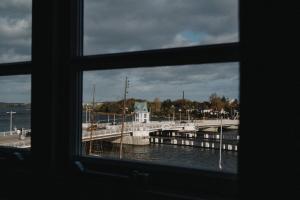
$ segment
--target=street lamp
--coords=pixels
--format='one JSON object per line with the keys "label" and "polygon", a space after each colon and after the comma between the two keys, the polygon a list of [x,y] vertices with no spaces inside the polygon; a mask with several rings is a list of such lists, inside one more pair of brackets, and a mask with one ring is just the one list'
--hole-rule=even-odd
{"label": "street lamp", "polygon": [[9,111],[11,112],[7,112],[5,113],[10,114],[10,135],[12,135],[12,115],[16,113],[17,112]]}
{"label": "street lamp", "polygon": [[187,121],[189,122],[190,119],[189,114],[190,110],[188,109],[186,110],[187,114]]}
{"label": "street lamp", "polygon": [[180,123],[181,121],[181,111],[183,110],[179,109],[180,115]]}
{"label": "street lamp", "polygon": [[222,170],[222,140],[223,136],[222,131],[222,120],[224,111],[222,107],[220,114],[221,114],[221,118],[220,131],[220,141],[219,156],[219,169]]}
{"label": "street lamp", "polygon": [[87,117],[88,113],[88,108],[87,103],[85,107],[87,108],[85,108],[86,114],[85,113],[86,120],[85,120],[87,124],[87,120],[88,116]]}
{"label": "street lamp", "polygon": [[172,107],[173,113],[173,121],[175,121],[175,110],[174,105],[170,106]]}

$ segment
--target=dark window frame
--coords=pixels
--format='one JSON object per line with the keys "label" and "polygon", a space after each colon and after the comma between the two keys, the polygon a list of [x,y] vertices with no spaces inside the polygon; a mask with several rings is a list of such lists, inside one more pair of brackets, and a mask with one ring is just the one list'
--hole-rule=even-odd
{"label": "dark window frame", "polygon": [[[147,188],[146,190],[151,193],[160,193],[159,186],[155,186],[156,183],[165,181],[165,188],[162,190],[167,193],[173,193],[181,187],[189,188],[189,192],[185,191],[191,195],[196,194],[215,194],[226,196],[233,196],[237,195],[237,175],[233,174],[207,171],[196,169],[189,169],[178,166],[174,167],[133,161],[122,161],[111,159],[103,159],[88,157],[75,156],[75,160],[80,162],[84,167],[83,171],[101,179],[108,176],[108,179],[115,179],[119,181],[123,180],[126,184],[134,182],[137,186],[140,184]],[[143,67],[177,66],[177,65],[200,64],[234,62],[239,62],[239,42],[227,43],[206,45],[186,47],[181,47],[162,49],[146,50],[131,52],[125,52],[109,54],[103,54],[82,56],[82,51],[72,60],[72,64],[80,71],[112,69],[138,68]],[[78,28],[82,35],[83,20],[81,18],[81,23]],[[197,185],[192,184],[197,180],[202,179]],[[179,182],[184,182],[184,184],[177,182],[175,175],[179,177]],[[81,139],[81,134],[78,133],[77,137]],[[78,41],[78,44],[82,45],[82,41]],[[77,109],[81,110],[81,103]],[[77,16],[83,16],[82,13]],[[78,11],[83,12],[83,10]]]}
{"label": "dark window frame", "polygon": [[[56,0],[43,2],[36,0],[32,0],[32,25],[32,61],[4,64],[0,64],[0,75],[32,74],[32,145],[30,156],[32,170],[43,173],[48,170],[52,173],[66,177],[73,176],[88,177],[92,174],[96,182],[101,183],[105,180],[121,180],[134,185],[141,185],[146,192],[161,195],[174,193],[179,187],[185,187],[184,192],[193,195],[220,195],[232,197],[237,196],[237,185],[238,179],[237,175],[209,171],[140,163],[135,161],[118,161],[110,159],[97,159],[80,156],[81,137],[82,71],[93,70],[164,66],[229,62],[240,62],[239,48],[240,42],[208,45],[151,50],[88,56],[83,56],[82,52],[83,22],[83,0],[68,0],[64,1]],[[39,117],[43,112],[44,104],[49,105],[49,115],[42,119],[49,122],[49,126],[47,130]],[[156,184],[164,179],[167,186],[161,192]],[[42,103],[40,97],[49,97]],[[174,175],[180,178],[178,182],[174,180]],[[34,165],[38,162],[43,163],[38,167]],[[199,183],[195,185],[193,180],[197,179]],[[180,182],[190,180],[192,182]]]}

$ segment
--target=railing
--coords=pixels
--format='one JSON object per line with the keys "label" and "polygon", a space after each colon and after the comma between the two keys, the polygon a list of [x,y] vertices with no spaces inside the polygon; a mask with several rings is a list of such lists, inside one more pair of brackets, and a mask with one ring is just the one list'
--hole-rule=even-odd
{"label": "railing", "polygon": [[[146,123],[130,122],[125,122],[124,131],[123,133],[129,133],[135,131],[153,131],[161,129],[163,130],[170,129],[178,129],[187,128],[193,126],[203,127],[220,126],[221,122],[221,120],[195,120],[195,121],[187,123],[180,123],[179,121],[175,121],[153,122]],[[105,123],[105,129],[95,130],[93,132],[91,137],[106,136],[112,135],[110,136],[121,134],[121,125],[113,125]],[[232,126],[239,125],[239,121],[237,120],[226,120],[226,119],[222,121],[223,126]],[[86,130],[84,130],[82,135],[84,139],[85,138],[90,137],[91,132]],[[84,124],[83,128],[87,128],[86,124],[85,126]],[[100,125],[103,127],[104,123]]]}
{"label": "railing", "polygon": [[8,131],[0,132],[0,136],[16,135],[22,134],[26,134],[32,131],[30,130],[32,129],[23,129],[23,132],[22,130],[18,130]]}
{"label": "railing", "polygon": [[17,142],[9,143],[5,144],[1,144],[1,146],[11,147],[20,148],[26,148],[31,146],[31,145],[30,141],[19,141]]}

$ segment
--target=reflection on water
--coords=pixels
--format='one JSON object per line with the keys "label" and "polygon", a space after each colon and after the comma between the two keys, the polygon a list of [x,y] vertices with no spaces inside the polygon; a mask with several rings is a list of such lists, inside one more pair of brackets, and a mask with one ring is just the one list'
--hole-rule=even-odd
{"label": "reflection on water", "polygon": [[[219,151],[212,149],[206,149],[194,147],[184,146],[171,145],[159,144],[149,144],[151,145],[140,146],[124,145],[123,150],[123,159],[128,160],[133,160],[144,161],[168,165],[182,166],[183,167],[194,168],[207,170],[218,171]],[[237,173],[237,152],[227,151],[223,151],[222,154],[223,171],[231,173]],[[106,158],[119,158],[119,148],[115,145],[108,147],[104,145],[97,154],[101,157]]]}

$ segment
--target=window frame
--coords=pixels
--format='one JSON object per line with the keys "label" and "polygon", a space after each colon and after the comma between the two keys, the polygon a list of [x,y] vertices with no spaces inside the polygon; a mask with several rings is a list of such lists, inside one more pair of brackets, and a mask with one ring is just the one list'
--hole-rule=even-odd
{"label": "window frame", "polygon": [[[108,54],[88,55],[83,56],[82,52],[73,58],[71,62],[78,71],[102,70],[109,69],[122,69],[148,67],[177,66],[177,65],[200,64],[234,62],[240,62],[239,47],[240,42],[227,43],[204,45],[161,49],[145,50],[130,52],[121,52]],[[233,174],[208,171],[196,169],[190,169],[178,166],[174,167],[135,161],[120,161],[112,159],[106,159],[77,156],[73,158],[75,162],[79,161],[84,167],[83,174],[91,174],[100,180],[102,177],[114,178],[120,181],[124,179],[131,183],[135,172],[144,174],[148,177],[160,176],[170,180],[165,184],[169,186],[170,191],[175,192],[172,188],[178,188],[181,184],[176,182],[172,177],[164,174],[169,170],[172,171],[172,175],[182,175],[181,179],[187,178],[192,181],[184,186],[190,189],[190,195],[196,194],[200,191],[201,195],[205,194],[216,194],[226,196],[237,196],[237,190],[238,175]],[[150,187],[148,183],[143,184],[147,188],[152,192],[159,193],[158,188]],[[196,177],[200,177],[204,180],[197,186],[193,185]],[[80,33],[83,34],[83,18],[81,18],[78,28]],[[208,184],[207,179],[216,181],[218,183]],[[77,16],[83,16],[83,10],[78,9],[77,11],[82,12]],[[76,110],[81,110],[81,101]],[[78,133],[77,138],[81,138],[81,133]],[[79,43],[82,48],[82,39]],[[143,175],[141,175],[140,179],[144,179]],[[80,80],[82,83],[82,75]],[[118,168],[117,166],[123,166]]]}
{"label": "window frame", "polygon": [[[100,158],[84,157],[79,155],[74,157],[74,162],[80,162],[84,167],[82,172],[84,176],[90,175],[100,182],[104,177],[107,179],[113,179],[126,185],[132,183],[136,185],[143,185],[145,192],[150,195],[160,195],[168,197],[172,194],[178,196],[185,195],[194,196],[216,196],[235,197],[238,193],[237,188],[238,178],[238,174],[234,174],[214,171],[209,171],[198,169],[191,169],[180,166],[167,166],[160,164],[145,163],[132,160],[119,160],[104,158]],[[73,62],[74,66],[78,67],[82,71],[111,69],[125,69],[132,68],[151,67],[174,66],[188,64],[202,64],[215,63],[238,62],[238,43],[229,43],[227,44],[209,45],[193,47],[183,47],[167,49],[139,51],[139,52],[122,53],[77,57]],[[164,190],[152,183],[161,182],[167,179]],[[178,192],[182,186],[187,189],[182,192]],[[136,178],[136,173],[141,174],[139,178]],[[214,55],[215,53],[220,54],[220,57]],[[81,133],[76,137],[81,138]],[[178,177],[177,181],[174,176]],[[185,184],[179,183],[184,181]],[[197,185],[193,184],[198,181]]]}
{"label": "window frame", "polygon": [[[5,64],[0,64],[0,75],[31,74],[32,78],[32,119],[32,131],[30,159],[31,170],[44,173],[46,171],[67,178],[71,176],[86,177],[92,177],[97,183],[101,183],[105,180],[114,180],[141,186],[145,192],[156,194],[160,196],[168,196],[175,192],[180,187],[184,187],[184,195],[199,196],[211,195],[233,197],[237,196],[238,175],[194,169],[190,169],[178,166],[174,167],[133,161],[119,161],[111,159],[98,159],[80,156],[81,149],[82,89],[82,72],[91,70],[118,69],[143,67],[168,66],[191,64],[201,64],[231,62],[241,62],[239,53],[241,40],[239,42],[163,49],[147,50],[131,52],[83,56],[83,0],[69,0],[63,1],[59,0],[47,1],[32,0],[32,51],[31,61]],[[49,121],[49,129],[45,129],[40,117],[43,113],[44,104],[49,105],[49,115],[42,120]],[[161,190],[155,184],[164,179],[167,187]],[[180,178],[179,182],[174,179],[175,175]],[[41,103],[41,98],[46,96],[45,100]],[[43,163],[39,166],[35,166],[37,162]],[[180,183],[185,180],[190,182]],[[40,85],[45,86],[41,90]],[[44,130],[40,134],[39,130]],[[197,179],[197,184],[193,183]]]}

